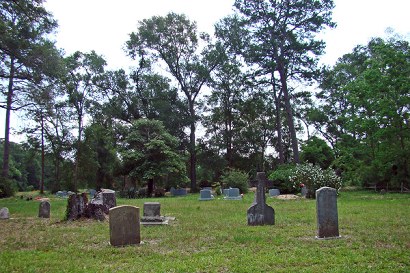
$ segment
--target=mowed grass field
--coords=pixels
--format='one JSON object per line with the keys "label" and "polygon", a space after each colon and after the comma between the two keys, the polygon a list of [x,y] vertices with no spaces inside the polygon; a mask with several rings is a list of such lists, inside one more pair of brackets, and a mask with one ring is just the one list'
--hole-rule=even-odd
{"label": "mowed grass field", "polygon": [[275,209],[275,226],[247,226],[247,210],[253,201],[253,193],[247,193],[242,201],[230,201],[217,198],[212,201],[198,201],[198,193],[182,197],[173,197],[142,199],[117,199],[117,205],[133,205],[142,208],[144,202],[157,201],[161,203],[161,215],[177,217],[167,226],[141,226],[142,245],[113,248],[109,243],[109,221],[82,220],[71,222],[63,222],[67,200],[51,197],[51,219],[38,219],[39,201],[26,201],[19,198],[0,199],[0,207],[9,207],[11,219],[0,221],[0,272],[410,272],[410,195],[394,193],[381,194],[369,191],[343,191],[338,199],[339,227],[342,238],[334,240],[316,240],[316,200],[284,200],[267,198],[267,203]]}

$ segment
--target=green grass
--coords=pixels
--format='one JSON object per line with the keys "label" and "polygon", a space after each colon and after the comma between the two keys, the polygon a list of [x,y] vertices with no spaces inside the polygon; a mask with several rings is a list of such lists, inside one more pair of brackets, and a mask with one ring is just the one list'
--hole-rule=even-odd
{"label": "green grass", "polygon": [[110,246],[108,221],[102,222],[87,220],[68,222],[61,221],[64,215],[67,200],[51,198],[51,219],[37,219],[39,202],[35,201],[26,201],[18,198],[0,199],[0,207],[9,207],[12,219],[0,221],[0,272],[269,272],[410,272],[410,194],[390,194],[382,195],[373,192],[353,191],[342,192],[338,199],[340,239],[334,240],[316,240],[315,200],[289,200],[267,199],[267,203],[275,209],[275,226],[247,227],[246,211],[253,201],[253,193],[246,194],[243,201],[233,201],[217,200],[200,202],[196,194],[185,197],[169,197],[158,199],[116,199],[119,205],[127,204],[142,207],[145,201],[159,201],[161,205],[161,215],[177,217],[169,226],[141,227],[142,245],[117,248]]}

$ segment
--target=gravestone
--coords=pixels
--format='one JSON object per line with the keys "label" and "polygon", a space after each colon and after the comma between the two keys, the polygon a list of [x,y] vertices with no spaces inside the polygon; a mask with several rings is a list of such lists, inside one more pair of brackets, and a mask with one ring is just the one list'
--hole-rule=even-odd
{"label": "gravestone", "polygon": [[89,189],[89,193],[90,197],[91,200],[94,196],[96,192],[96,190],[94,189]]}
{"label": "gravestone", "polygon": [[229,189],[223,189],[223,194],[224,196],[228,196],[229,193]]}
{"label": "gravestone", "polygon": [[302,197],[306,197],[308,192],[308,190],[306,186],[305,186],[301,188],[301,195]]}
{"label": "gravestone", "polygon": [[123,246],[136,244],[140,244],[141,240],[140,235],[140,222],[139,215],[140,211],[139,207],[125,205],[112,208],[109,211],[110,242],[112,246]]}
{"label": "gravestone", "polygon": [[205,201],[212,200],[214,199],[214,195],[213,197],[211,190],[207,189],[204,189],[200,191],[200,196],[199,200],[201,201]]}
{"label": "gravestone", "polygon": [[67,211],[67,220],[75,220],[79,218],[84,215],[88,200],[87,198],[87,194],[86,193],[83,193],[79,194],[70,194],[68,198]]}
{"label": "gravestone", "polygon": [[229,191],[228,192],[227,196],[224,197],[224,199],[229,200],[242,200],[242,195],[241,197],[240,192],[238,188],[231,188],[227,190]]}
{"label": "gravestone", "polygon": [[0,219],[9,219],[10,217],[9,213],[9,209],[6,207],[4,207],[0,209]]}
{"label": "gravestone", "polygon": [[46,201],[41,201],[39,207],[39,212],[38,217],[41,218],[50,218],[50,202]]}
{"label": "gravestone", "polygon": [[316,191],[316,200],[317,222],[317,234],[316,238],[320,239],[339,238],[338,220],[337,199],[337,193],[336,189],[328,187],[322,187]]}
{"label": "gravestone", "polygon": [[250,208],[248,209],[247,214],[248,225],[256,226],[257,225],[274,225],[274,209],[266,204],[265,190],[266,176],[264,172],[257,172],[257,179],[258,183],[254,201]]}
{"label": "gravestone", "polygon": [[279,196],[280,194],[280,190],[278,189],[270,189],[269,192],[269,196],[271,197],[275,196]]}
{"label": "gravestone", "polygon": [[115,191],[108,189],[103,189],[99,192],[95,193],[94,197],[91,201],[90,203],[94,205],[103,206],[104,213],[108,214],[110,208],[112,208],[116,206],[116,200]]}
{"label": "gravestone", "polygon": [[187,194],[187,190],[185,188],[181,188],[175,189],[176,188],[171,188],[171,194],[174,196],[186,196]]}
{"label": "gravestone", "polygon": [[158,202],[145,202],[143,206],[143,216],[146,217],[160,217],[160,203]]}

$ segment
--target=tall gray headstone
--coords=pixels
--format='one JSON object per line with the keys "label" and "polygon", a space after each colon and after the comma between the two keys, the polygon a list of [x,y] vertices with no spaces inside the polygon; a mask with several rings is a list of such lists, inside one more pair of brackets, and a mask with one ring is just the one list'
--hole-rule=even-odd
{"label": "tall gray headstone", "polygon": [[274,225],[274,209],[266,204],[265,188],[266,182],[266,176],[264,172],[257,172],[257,179],[258,183],[254,201],[250,208],[248,209],[247,214],[248,225]]}
{"label": "tall gray headstone", "polygon": [[39,207],[39,212],[38,217],[43,218],[50,218],[50,202],[48,201],[41,201]]}
{"label": "tall gray headstone", "polygon": [[6,207],[4,207],[0,209],[0,219],[9,219],[10,215],[9,214],[9,209]]}
{"label": "tall gray headstone", "polygon": [[125,205],[123,206],[119,206],[109,209],[110,244],[114,246],[123,246],[136,244],[140,244],[141,240],[140,233],[140,222],[139,215],[140,211],[139,207]]}
{"label": "tall gray headstone", "polygon": [[316,238],[320,239],[329,238],[339,238],[338,218],[337,201],[337,193],[336,189],[328,187],[322,187],[316,191],[316,200],[317,222],[317,234]]}

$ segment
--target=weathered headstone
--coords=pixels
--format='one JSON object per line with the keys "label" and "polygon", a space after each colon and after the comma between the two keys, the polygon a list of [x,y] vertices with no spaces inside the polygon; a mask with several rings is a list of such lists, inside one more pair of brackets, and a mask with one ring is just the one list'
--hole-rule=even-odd
{"label": "weathered headstone", "polygon": [[229,200],[242,200],[242,195],[241,197],[240,192],[238,188],[230,188],[229,190],[228,188],[227,196],[224,197],[224,199]]}
{"label": "weathered headstone", "polygon": [[88,202],[87,195],[86,193],[83,193],[79,194],[70,194],[68,199],[67,210],[67,220],[75,220],[83,216]]}
{"label": "weathered headstone", "polygon": [[271,197],[275,196],[279,196],[280,194],[280,190],[278,189],[270,189],[269,192],[269,196]]}
{"label": "weathered headstone", "polygon": [[223,194],[224,196],[228,196],[229,193],[229,189],[223,189]]}
{"label": "weathered headstone", "polygon": [[6,207],[4,207],[0,209],[0,219],[9,219],[10,217],[9,213],[9,209]]}
{"label": "weathered headstone", "polygon": [[143,206],[143,216],[150,217],[160,217],[160,203],[158,202],[145,202]]}
{"label": "weathered headstone", "polygon": [[265,190],[266,176],[264,172],[257,172],[257,179],[258,183],[257,190],[255,194],[255,198],[253,203],[249,209],[248,208],[247,215],[248,225],[274,225],[275,221],[274,220],[274,209],[266,204]]}
{"label": "weathered headstone", "polygon": [[200,196],[199,200],[201,201],[205,201],[212,200],[214,199],[214,195],[213,197],[211,190],[207,189],[204,189],[200,191]]}
{"label": "weathered headstone", "polygon": [[109,211],[110,242],[114,246],[123,246],[136,244],[140,244],[141,240],[140,233],[140,222],[139,215],[140,211],[139,207],[129,206],[125,205],[112,208]]}
{"label": "weathered headstone", "polygon": [[317,222],[317,237],[315,237],[319,239],[330,238],[339,238],[338,218],[337,201],[337,193],[336,189],[328,187],[322,187],[316,191],[316,200]]}
{"label": "weathered headstone", "polygon": [[50,202],[48,201],[41,201],[39,207],[39,212],[38,217],[41,218],[50,218]]}
{"label": "weathered headstone", "polygon": [[108,207],[108,209],[112,208],[116,206],[116,199],[115,192],[114,190],[106,189],[102,189],[103,200],[103,204]]}
{"label": "weathered headstone", "polygon": [[158,202],[146,202],[144,203],[143,216],[141,219],[141,224],[146,225],[157,225],[168,224],[168,222],[169,218],[160,215],[160,203]]}

